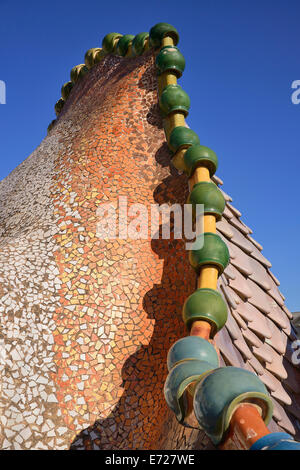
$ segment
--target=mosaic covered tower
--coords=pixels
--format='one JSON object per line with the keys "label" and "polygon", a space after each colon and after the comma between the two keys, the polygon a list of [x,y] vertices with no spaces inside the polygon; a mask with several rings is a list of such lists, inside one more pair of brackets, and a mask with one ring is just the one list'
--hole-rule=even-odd
{"label": "mosaic covered tower", "polygon": [[[1,449],[173,449],[248,448],[297,448],[300,432],[300,374],[294,342],[297,338],[277,280],[268,261],[227,194],[222,190],[223,182],[215,175],[219,160],[202,137],[185,123],[190,107],[189,97],[178,83],[186,64],[178,46],[179,35],[175,28],[161,22],[147,33],[135,35],[111,33],[104,37],[102,47],[87,50],[84,63],[74,67],[55,107],[57,118],[49,127],[47,136],[36,150],[0,183],[1,238],[0,253],[0,303],[1,325],[0,348],[1,392],[0,400]],[[195,210],[197,204],[204,205],[204,231],[201,248],[187,251],[185,241],[172,235],[166,239],[152,236],[132,238],[126,233],[101,237],[103,204],[118,209],[118,224],[121,210],[132,218],[138,214],[130,212],[134,203],[150,209],[153,204],[187,204]],[[112,214],[110,227],[117,225]],[[227,164],[220,156],[220,166]]]}

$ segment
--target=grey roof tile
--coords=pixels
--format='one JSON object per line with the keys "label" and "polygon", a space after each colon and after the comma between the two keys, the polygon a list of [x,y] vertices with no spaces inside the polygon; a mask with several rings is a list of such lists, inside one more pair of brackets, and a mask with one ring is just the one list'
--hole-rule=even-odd
{"label": "grey roof tile", "polygon": [[258,261],[247,254],[237,246],[227,240],[226,240],[230,253],[231,258],[230,263],[234,266],[246,276],[247,276],[265,290],[270,291],[270,295],[277,300],[279,304],[283,305],[283,301],[279,294],[279,292],[274,282],[270,277],[265,267]]}
{"label": "grey roof tile", "polygon": [[[271,391],[271,395],[280,402],[285,405],[290,405],[291,403],[291,399],[283,387],[280,381],[277,381],[278,385],[275,391]],[[271,373],[267,374],[267,370],[264,375],[260,377],[263,382],[264,382],[266,386],[268,386],[266,382],[266,377],[268,377],[268,380],[273,382],[277,380]]]}
{"label": "grey roof tile", "polygon": [[291,401],[292,401],[291,405],[287,407],[287,410],[298,419],[300,420],[300,395],[296,394],[291,394]]}
{"label": "grey roof tile", "polygon": [[232,217],[229,221],[231,225],[232,225],[245,235],[248,235],[249,231],[249,228],[238,219],[236,217]]}
{"label": "grey roof tile", "polygon": [[223,216],[227,219],[229,219],[229,220],[234,217],[232,213],[227,206],[228,205],[226,205],[223,212]]}
{"label": "grey roof tile", "polygon": [[286,382],[285,382],[292,391],[298,394],[300,394],[300,371],[299,366],[295,366],[290,363],[287,359],[283,358],[283,364],[287,373],[287,378]]}
{"label": "grey roof tile", "polygon": [[231,217],[229,221],[231,225],[236,226],[234,227],[241,231],[244,235],[246,235],[250,232],[249,231],[248,227],[243,224],[239,219],[234,216],[232,217]]}
{"label": "grey roof tile", "polygon": [[285,354],[285,358],[292,364],[295,365],[295,359],[298,360],[300,360],[300,356],[299,352],[297,355],[297,348],[299,348],[300,344],[299,342],[299,347],[296,343],[293,348],[293,345],[294,341],[290,340],[287,336],[283,334],[287,339]]}
{"label": "grey roof tile", "polygon": [[249,343],[253,346],[259,348],[262,342],[261,341],[249,328],[241,330],[244,337],[247,341]]}
{"label": "grey roof tile", "polygon": [[282,306],[284,305],[284,301],[274,280],[269,277],[270,289],[268,290],[268,294],[273,297],[280,306]]}
{"label": "grey roof tile", "polygon": [[284,311],[288,317],[289,319],[293,319],[293,315],[288,308],[284,305],[283,307],[282,307]]}
{"label": "grey roof tile", "polygon": [[241,336],[236,340],[234,340],[234,344],[237,348],[247,360],[251,359],[253,355],[242,336]]}
{"label": "grey roof tile", "polygon": [[274,375],[263,369],[263,373],[260,376],[260,378],[272,394],[277,392],[282,389],[284,393],[283,397],[287,400],[291,400],[289,396],[283,388],[281,383],[278,379],[274,377]]}
{"label": "grey roof tile", "polygon": [[246,361],[244,367],[247,371],[248,370],[253,373],[256,373],[254,369],[249,362],[248,360],[247,363]]}
{"label": "grey roof tile", "polygon": [[286,299],[286,298],[282,292],[278,289],[278,291],[280,295],[284,302]]}
{"label": "grey roof tile", "polygon": [[272,265],[270,261],[266,259],[258,249],[254,246],[254,248],[251,253],[251,256],[256,259],[268,268],[270,268]]}
{"label": "grey roof tile", "polygon": [[269,428],[270,432],[276,433],[274,432],[281,432],[283,431],[274,420],[273,418],[268,425],[268,430]]}
{"label": "grey roof tile", "polygon": [[289,324],[284,317],[280,315],[280,311],[276,306],[276,309],[272,311],[269,315],[270,320],[271,319],[280,326],[281,326],[284,331],[289,337],[291,333],[291,329],[289,325]]}
{"label": "grey roof tile", "polygon": [[263,313],[268,314],[271,312],[271,307],[269,299],[269,296],[255,283],[249,279],[248,280],[248,285],[252,295],[249,299],[249,302],[263,312]]}
{"label": "grey roof tile", "polygon": [[224,197],[225,201],[230,201],[231,203],[232,199],[227,193],[225,193],[223,189],[219,188],[222,193]]}
{"label": "grey roof tile", "polygon": [[272,278],[277,286],[281,285],[280,284],[280,282],[273,273],[269,270],[268,271],[269,273]]}
{"label": "grey roof tile", "polygon": [[248,329],[247,323],[243,320],[243,318],[238,314],[237,310],[232,310],[232,314],[234,318],[235,318],[241,329],[246,330]]}
{"label": "grey roof tile", "polygon": [[233,317],[230,310],[228,312],[228,317],[225,325],[229,333],[233,340],[237,340],[241,336],[241,332],[239,327],[236,321]]}
{"label": "grey roof tile", "polygon": [[[256,241],[253,237],[248,234],[247,237],[258,250],[261,251],[263,250],[263,246]],[[251,232],[252,234],[252,231]]]}
{"label": "grey roof tile", "polygon": [[292,357],[295,352],[291,343],[297,338],[290,321],[292,314],[284,304],[284,297],[277,287],[281,284],[270,270],[271,264],[262,254],[262,246],[249,234],[253,231],[240,220],[241,213],[230,203],[231,199],[225,192],[226,208],[223,219],[217,223],[217,231],[227,244],[230,252],[230,263],[219,280],[218,287],[229,307],[229,313],[226,327],[217,335],[216,342],[222,356],[227,364],[248,369],[257,373],[270,392],[275,404],[274,419],[269,426],[269,430],[295,432],[295,425],[300,439],[300,426],[296,418],[300,418],[300,371],[294,366]]}
{"label": "grey roof tile", "polygon": [[226,367],[226,364],[221,354],[219,356],[219,366],[222,367]]}
{"label": "grey roof tile", "polygon": [[253,273],[249,260],[250,257],[242,250],[238,247],[227,240],[226,241],[227,245],[229,249],[231,258],[230,263],[247,276],[248,276]]}
{"label": "grey roof tile", "polygon": [[222,292],[224,296],[227,301],[228,305],[233,309],[235,310],[237,307],[235,300],[230,291],[222,279],[219,280],[219,285],[221,290],[221,294]]}
{"label": "grey roof tile", "polygon": [[284,354],[286,350],[287,344],[287,337],[275,324],[272,320],[267,317],[265,319],[268,326],[271,332],[271,338],[265,341],[275,349],[275,350],[281,354]]}
{"label": "grey roof tile", "polygon": [[284,333],[288,335],[291,340],[293,341],[298,339],[298,336],[296,331],[293,325],[289,320],[288,323],[287,328],[284,329]]}
{"label": "grey roof tile", "polygon": [[238,294],[228,285],[226,288],[227,290],[231,295],[233,299],[236,304],[242,303],[243,301],[239,295],[238,297]]}
{"label": "grey roof tile", "polygon": [[290,327],[290,323],[285,313],[272,298],[270,298],[270,302],[271,310],[268,316],[271,319],[287,332],[287,334],[290,334],[291,329]]}
{"label": "grey roof tile", "polygon": [[253,233],[252,229],[245,224],[242,220],[240,220],[241,224],[247,229],[248,234],[252,234]]}
{"label": "grey roof tile", "polygon": [[226,268],[223,273],[226,278],[229,279],[235,279],[234,269],[233,271],[232,267],[230,263]]}
{"label": "grey roof tile", "polygon": [[262,377],[265,371],[264,368],[260,362],[253,356],[249,359],[250,366],[251,365],[256,372],[260,377],[262,381]]}
{"label": "grey roof tile", "polygon": [[[233,340],[233,342],[236,347],[242,354],[246,359],[250,359],[252,357],[252,353],[247,344],[242,334],[243,330],[244,332],[243,326],[239,325],[230,310],[229,310],[228,314],[228,318],[226,323],[226,327],[229,333]],[[248,328],[246,324],[244,324],[244,328]]]}
{"label": "grey roof tile", "polygon": [[280,426],[281,427],[285,430],[293,435],[295,434],[295,429],[290,419],[282,406],[273,398],[272,399],[274,407],[274,417]]}
{"label": "grey roof tile", "polygon": [[295,436],[296,432],[295,427],[289,416],[285,413],[283,420],[279,421],[278,424],[286,431],[293,436]]}
{"label": "grey roof tile", "polygon": [[270,372],[271,372],[281,379],[285,379],[289,376],[288,375],[287,371],[283,363],[283,356],[278,354],[273,348],[266,343],[264,343],[264,349],[270,354],[271,358],[271,362],[266,362],[266,369]]}
{"label": "grey roof tile", "polygon": [[282,328],[283,328],[289,331],[289,322],[284,312],[275,301],[272,297],[271,297],[255,283],[248,278],[248,287],[252,290],[252,295],[249,299],[249,303],[250,303],[256,307],[264,313]]}
{"label": "grey roof tile", "polygon": [[228,224],[233,235],[230,239],[231,241],[242,249],[247,253],[250,254],[256,249],[254,245],[236,228],[234,227],[230,224]]}
{"label": "grey roof tile", "polygon": [[259,263],[253,259],[249,257],[250,261],[249,262],[253,270],[253,273],[248,277],[252,280],[257,284],[263,289],[269,293],[270,287],[270,279],[267,275],[265,268]]}
{"label": "grey roof tile", "polygon": [[255,356],[259,359],[261,359],[267,363],[271,363],[270,364],[273,362],[273,358],[269,351],[266,349],[264,343],[261,342],[260,346],[258,347],[254,346],[253,348],[253,352]]}
{"label": "grey roof tile", "polygon": [[236,258],[237,254],[235,250],[235,248],[236,248],[234,244],[230,243],[231,242],[222,235],[220,235],[220,236],[227,245],[229,251],[230,257],[230,263],[233,267],[233,263],[232,261]]}
{"label": "grey roof tile", "polygon": [[277,422],[281,420],[279,419],[282,419],[281,411],[282,407],[272,396],[271,399],[273,406],[273,417],[276,421]]}

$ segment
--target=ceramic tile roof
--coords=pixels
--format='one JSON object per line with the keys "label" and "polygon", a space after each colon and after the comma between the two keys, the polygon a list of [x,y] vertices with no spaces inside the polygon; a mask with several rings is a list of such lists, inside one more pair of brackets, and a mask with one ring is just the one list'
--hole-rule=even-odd
{"label": "ceramic tile roof", "polygon": [[231,260],[229,265],[219,280],[219,287],[228,305],[229,315],[225,328],[219,332],[216,338],[216,344],[219,349],[225,364],[240,367],[244,367],[257,373],[270,392],[274,407],[274,413],[272,425],[277,430],[283,430],[295,435],[299,440],[300,432],[300,368],[291,361],[294,350],[291,343],[296,339],[296,333],[290,322],[292,315],[284,304],[284,298],[277,286],[281,284],[271,271],[271,262],[264,257],[262,253],[263,248],[252,236],[252,230],[245,225],[241,219],[242,213],[233,206],[231,197],[222,190],[223,182],[215,176],[214,181],[221,188],[226,200],[226,207],[222,220],[217,223],[217,230],[219,234],[226,242],[230,252]]}
{"label": "ceramic tile roof", "polygon": [[[188,180],[171,166],[157,102],[157,85],[153,54],[149,51],[146,56],[128,60],[110,56],[91,70],[74,88],[54,128],[34,153],[0,183],[1,242],[0,247],[0,307],[2,331],[6,337],[5,364],[0,360],[3,392],[0,396],[1,418],[0,446],[13,449],[65,449],[69,447],[81,449],[139,448],[192,449],[208,448],[211,444],[202,431],[183,428],[167,408],[163,394],[163,384],[167,374],[166,357],[170,344],[186,334],[182,320],[182,304],[195,288],[195,273],[189,266],[186,251],[181,240],[157,244],[150,240],[128,244],[122,240],[101,244],[95,235],[96,212],[99,202],[116,198],[120,192],[141,203],[186,202]],[[271,264],[261,253],[263,247],[252,237],[252,230],[245,225],[230,196],[223,192],[226,200],[225,215],[217,225],[219,235],[227,241],[232,261],[219,280],[218,286],[228,305],[229,315],[227,324],[215,339],[221,354],[221,365],[235,365],[257,373],[270,392],[274,405],[274,418],[269,426],[270,431],[286,430],[299,438],[300,403],[299,370],[292,362],[292,343],[297,338],[290,322],[292,315],[285,306],[277,278],[270,272]],[[222,187],[223,181],[215,175],[213,180]]]}
{"label": "ceramic tile roof", "polygon": [[173,342],[186,334],[182,316],[182,304],[194,289],[195,274],[189,265],[184,242],[173,239],[171,248],[168,240],[99,240],[96,235],[98,221],[97,210],[99,203],[116,199],[119,194],[127,195],[129,201],[147,204],[162,203],[171,200],[184,204],[187,197],[187,178],[170,169],[170,156],[167,148],[157,101],[157,80],[153,54],[150,50],[145,56],[130,59],[108,56],[76,84],[53,129],[33,153],[0,183],[0,320],[1,326],[0,347],[0,447],[4,449],[113,449],[171,449],[208,448],[210,444],[203,431],[183,428],[168,408],[163,393],[163,386],[167,373],[167,352]]}

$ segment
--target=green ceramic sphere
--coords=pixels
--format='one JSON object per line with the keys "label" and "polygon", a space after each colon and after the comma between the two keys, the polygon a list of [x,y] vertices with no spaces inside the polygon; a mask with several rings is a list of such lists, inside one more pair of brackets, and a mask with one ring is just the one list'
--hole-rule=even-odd
{"label": "green ceramic sphere", "polygon": [[68,98],[71,91],[73,87],[73,83],[70,81],[68,82],[67,82],[62,86],[61,91],[62,98],[66,101]]}
{"label": "green ceramic sphere", "polygon": [[198,136],[194,131],[189,128],[182,126],[176,126],[171,133],[169,142],[169,146],[172,151],[175,152],[181,148],[186,148],[193,145],[200,144],[200,141]]}
{"label": "green ceramic sphere", "polygon": [[272,416],[273,406],[265,386],[257,375],[247,370],[235,367],[228,366],[228,367],[219,368],[209,373],[200,380],[196,387],[194,397],[194,411],[200,426],[212,440],[215,445],[220,443],[229,427],[231,418],[233,411],[237,405],[243,402],[254,402],[261,407],[263,412],[262,417],[267,425],[270,421]]}
{"label": "green ceramic sphere", "polygon": [[138,56],[143,54],[145,47],[145,43],[149,36],[149,33],[145,32],[143,32],[138,34],[134,37],[134,38],[132,42],[132,52],[133,56]]}
{"label": "green ceramic sphere", "polygon": [[103,49],[105,53],[109,54],[114,52],[116,42],[115,44],[115,42],[116,40],[122,37],[122,35],[118,33],[109,33],[103,38],[102,43],[102,49]]}
{"label": "green ceramic sphere", "polygon": [[183,307],[183,319],[188,329],[190,329],[193,322],[197,320],[201,320],[206,321],[212,325],[211,333],[211,338],[213,338],[216,333],[223,328],[227,320],[227,306],[220,293],[215,290],[207,288],[196,289],[186,301]]}
{"label": "green ceramic sphere", "polygon": [[199,249],[194,249],[189,252],[189,259],[192,266],[197,272],[199,274],[201,267],[209,265],[216,267],[218,270],[220,276],[224,270],[227,266],[229,262],[229,252],[228,248],[226,244],[219,235],[214,233],[207,232],[200,235],[196,238],[203,246]]}
{"label": "green ceramic sphere", "polygon": [[61,97],[55,104],[55,110],[56,116],[58,116],[62,110],[63,106],[64,106],[65,102]]}
{"label": "green ceramic sphere", "polygon": [[200,337],[196,336],[189,336],[179,340],[173,344],[168,353],[167,362],[169,371],[178,363],[183,361],[190,360],[198,360],[207,362],[211,364],[213,369],[219,367],[219,359],[216,350],[213,345],[204,339]]}
{"label": "green ceramic sphere", "polygon": [[196,168],[201,165],[209,169],[210,177],[214,175],[218,167],[218,160],[216,154],[210,149],[204,146],[200,145],[194,145],[188,149],[184,156],[184,163],[187,170],[188,175],[191,176]]}
{"label": "green ceramic sphere", "polygon": [[165,87],[161,94],[160,101],[160,107],[162,112],[166,115],[168,115],[173,112],[182,112],[186,117],[189,111],[190,105],[190,99],[187,93],[182,89],[180,85],[171,84]]}
{"label": "green ceramic sphere", "polygon": [[151,29],[149,35],[150,33],[150,43],[151,47],[153,47],[157,48],[161,46],[162,41],[164,37],[168,36],[172,37],[173,41],[176,46],[179,40],[179,36],[178,32],[175,27],[167,23],[159,23],[154,26]]}
{"label": "green ceramic sphere", "polygon": [[124,57],[127,53],[129,48],[130,43],[133,41],[134,37],[134,35],[127,34],[127,35],[122,36],[119,40],[116,46],[116,54]]}
{"label": "green ceramic sphere", "polygon": [[156,65],[158,69],[158,73],[160,74],[164,72],[174,72],[178,78],[181,76],[185,68],[185,61],[184,57],[176,46],[164,46],[160,51],[156,58]]}
{"label": "green ceramic sphere", "polygon": [[212,370],[212,365],[204,361],[196,360],[187,360],[175,365],[170,372],[167,377],[164,388],[164,393],[166,401],[169,407],[175,414],[178,421],[182,423],[188,413],[188,405],[184,397],[184,393],[189,385],[196,382],[201,379],[204,375]]}
{"label": "green ceramic sphere", "polygon": [[216,218],[216,220],[220,220],[223,212],[225,208],[225,201],[224,197],[222,193],[216,185],[212,182],[205,181],[203,182],[199,182],[194,185],[187,202],[193,205],[193,210],[197,204],[204,204],[204,215],[214,215]]}

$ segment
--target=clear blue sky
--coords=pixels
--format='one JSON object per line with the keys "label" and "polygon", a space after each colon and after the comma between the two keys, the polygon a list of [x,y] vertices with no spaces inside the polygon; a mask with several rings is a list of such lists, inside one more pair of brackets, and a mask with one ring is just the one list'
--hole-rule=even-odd
{"label": "clear blue sky", "polygon": [[0,55],[1,59],[0,78],[7,84],[7,105],[0,105],[0,180],[4,177],[31,153],[45,136],[47,127],[54,116],[54,104],[60,96],[60,87],[67,80],[72,66],[82,62],[87,48],[100,46],[104,35],[112,31],[135,34],[147,30],[157,22],[164,21],[175,25],[181,34],[180,48],[185,56],[187,65],[181,84],[190,96],[192,105],[188,123],[199,134],[201,143],[214,149],[220,158],[218,174],[224,181],[224,190],[233,197],[235,206],[242,212],[244,222],[254,230],[253,236],[265,247],[263,253],[273,264],[273,272],[281,281],[281,289],[287,298],[287,305],[292,311],[300,309],[299,201],[300,135],[300,106],[291,103],[291,83],[300,79],[299,31],[300,0],[232,0],[180,1],[174,0],[86,1],[19,1],[0,0]]}

